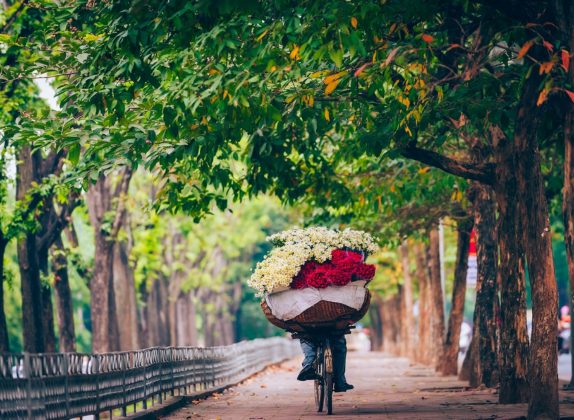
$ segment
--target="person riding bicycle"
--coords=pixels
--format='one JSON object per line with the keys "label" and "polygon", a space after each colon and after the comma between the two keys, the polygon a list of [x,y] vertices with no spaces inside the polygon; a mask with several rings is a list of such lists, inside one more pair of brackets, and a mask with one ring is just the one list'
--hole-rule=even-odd
{"label": "person riding bicycle", "polygon": [[[345,335],[335,335],[331,337],[331,345],[333,357],[334,392],[345,392],[355,387],[347,382],[345,377],[346,363],[346,359],[347,349]],[[317,345],[311,341],[301,338],[300,342],[304,355],[304,359],[302,364],[303,368],[298,375],[297,379],[301,381],[320,379],[315,370],[313,365],[316,355],[317,349]]]}

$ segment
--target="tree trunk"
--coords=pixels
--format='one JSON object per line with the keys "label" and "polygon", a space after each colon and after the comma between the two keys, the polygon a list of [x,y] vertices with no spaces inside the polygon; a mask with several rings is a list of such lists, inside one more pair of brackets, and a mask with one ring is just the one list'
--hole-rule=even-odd
{"label": "tree trunk", "polygon": [[472,219],[464,219],[458,222],[457,230],[458,234],[457,243],[457,249],[451,310],[449,318],[448,330],[445,340],[441,361],[439,367],[439,371],[444,375],[457,375],[458,369],[458,359],[461,324],[463,319],[466,289],[466,285],[470,239],[470,235],[473,224]]}
{"label": "tree trunk", "polygon": [[159,316],[159,324],[160,328],[159,333],[159,346],[170,346],[170,323],[168,311],[168,294],[166,282],[164,279],[160,278],[157,282],[158,288],[158,299],[157,303],[158,307],[158,311],[156,316]]}
{"label": "tree trunk", "polygon": [[532,295],[533,318],[528,377],[530,392],[528,418],[559,418],[557,359],[557,329],[558,297],[552,250],[549,216],[539,151],[536,137],[538,108],[536,105],[541,77],[534,71],[526,81],[517,114],[514,135],[514,143],[517,159],[518,193],[520,199],[520,209],[524,230],[521,239],[526,239],[526,252]]}
{"label": "tree trunk", "polygon": [[92,336],[92,351],[95,353],[101,353],[119,350],[115,344],[117,337],[113,337],[113,330],[112,323],[115,318],[113,314],[115,310],[115,306],[113,290],[112,267],[113,244],[108,242],[105,236],[100,233],[96,233],[96,241],[93,277],[90,282],[91,306]]}
{"label": "tree trunk", "polygon": [[499,402],[505,404],[527,402],[529,393],[527,380],[528,362],[528,339],[526,321],[526,294],[525,290],[524,243],[522,231],[524,225],[520,215],[519,202],[523,199],[518,192],[516,173],[517,171],[515,157],[512,150],[512,144],[504,138],[495,155],[496,161],[496,197],[499,214],[498,239],[499,249],[499,267],[497,273],[498,277],[497,281],[501,288],[500,304],[501,310],[501,334],[500,383]]}
{"label": "tree trunk", "polygon": [[[46,282],[42,282],[42,311],[43,315],[42,319],[44,332],[44,351],[48,353],[52,353],[56,352],[56,343],[54,323],[54,310],[52,302],[52,291],[50,285]],[[49,277],[49,268],[48,259],[49,251],[48,247],[44,248],[38,247],[38,259],[41,277],[48,279]]]}
{"label": "tree trunk", "polygon": [[176,346],[197,346],[197,333],[195,307],[191,293],[181,293],[176,302],[175,307],[175,320],[173,328],[176,330]]}
{"label": "tree trunk", "polygon": [[[115,302],[117,313],[120,350],[123,351],[135,350],[139,348],[139,343],[137,317],[137,306],[135,288],[135,281],[132,270],[129,264],[130,245],[129,240],[116,242],[113,251],[113,281]],[[128,237],[130,236],[129,225],[126,215],[121,225],[128,230]]]}
{"label": "tree trunk", "polygon": [[499,335],[498,321],[500,316],[498,300],[497,273],[497,245],[495,228],[496,210],[492,189],[479,183],[474,183],[473,187],[474,191],[473,203],[475,214],[475,226],[477,253],[477,277],[475,315],[475,329],[477,333],[478,368],[473,370],[478,373],[470,378],[471,386],[478,386],[482,384],[488,387],[494,387],[498,385],[500,376],[498,355],[499,351],[498,339]]}
{"label": "tree trunk", "polygon": [[416,255],[417,275],[419,286],[419,312],[417,360],[424,364],[432,364],[431,341],[431,295],[429,283],[429,279],[427,259],[427,254],[422,245],[418,245]]}
{"label": "tree trunk", "polygon": [[407,357],[412,359],[414,356],[415,345],[414,340],[414,333],[415,323],[413,313],[413,303],[412,280],[410,269],[409,259],[408,242],[404,241],[400,248],[401,259],[404,283],[403,284],[403,308],[404,318],[402,324],[401,334],[403,342],[403,354]]}
{"label": "tree trunk", "polygon": [[[473,346],[475,346],[474,341],[474,329],[473,331],[473,336],[470,343],[465,355],[461,368],[458,374],[458,379],[461,381],[469,381],[471,373],[470,372],[473,362]],[[474,322],[473,325],[474,328]]]}
{"label": "tree trunk", "polygon": [[[92,344],[93,352],[98,353],[119,350],[120,345],[117,315],[114,291],[113,268],[114,245],[118,231],[122,225],[125,201],[124,196],[127,192],[131,175],[130,170],[125,170],[113,191],[109,177],[100,176],[97,182],[89,188],[87,195],[89,215],[94,228],[95,240],[94,273],[90,283],[92,327]],[[108,218],[111,211],[115,215],[110,227]],[[119,203],[114,207],[116,199]]]}
{"label": "tree trunk", "polygon": [[52,267],[55,277],[55,294],[58,318],[59,348],[60,352],[76,352],[72,295],[69,283],[68,270],[68,264],[65,249],[60,235],[55,242],[52,257]]}
{"label": "tree trunk", "polygon": [[444,304],[440,270],[440,256],[439,233],[437,228],[433,228],[430,232],[430,257],[429,261],[430,275],[431,313],[431,329],[432,333],[431,340],[432,364],[438,369],[443,347],[444,333],[445,329],[444,314]]}
{"label": "tree trunk", "polygon": [[383,332],[383,350],[394,355],[399,355],[401,347],[400,340],[400,322],[403,317],[401,311],[401,294],[400,292],[385,300],[380,307]]}
{"label": "tree trunk", "polygon": [[[37,353],[45,352],[44,339],[44,328],[42,308],[42,288],[40,276],[40,270],[37,256],[38,254],[35,234],[27,233],[18,239],[17,248],[21,282],[22,304],[22,319],[24,352]],[[33,161],[33,157],[29,146],[24,146],[18,154],[17,177],[17,200],[25,200],[31,185],[38,180],[37,168]]]}
{"label": "tree trunk", "polygon": [[375,296],[371,305],[369,309],[369,314],[371,323],[370,334],[370,345],[371,351],[382,351],[382,336],[383,328],[380,316],[379,306],[380,302],[380,298],[377,296]]}
{"label": "tree trunk", "polygon": [[0,231],[0,353],[8,352],[10,351],[9,338],[6,317],[5,313],[4,298],[4,259],[6,247],[6,242]]}
{"label": "tree trunk", "polygon": [[139,289],[140,298],[141,300],[141,304],[138,308],[139,315],[138,318],[139,344],[139,348],[146,348],[150,347],[150,334],[148,320],[147,315],[148,311],[149,297],[150,293],[146,286],[145,282],[141,282]]}

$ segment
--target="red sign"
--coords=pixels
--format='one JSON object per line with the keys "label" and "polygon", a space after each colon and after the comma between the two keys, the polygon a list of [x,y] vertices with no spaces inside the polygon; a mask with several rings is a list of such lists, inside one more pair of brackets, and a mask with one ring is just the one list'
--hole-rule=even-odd
{"label": "red sign", "polygon": [[472,229],[470,236],[469,256],[476,256],[476,238],[474,229]]}

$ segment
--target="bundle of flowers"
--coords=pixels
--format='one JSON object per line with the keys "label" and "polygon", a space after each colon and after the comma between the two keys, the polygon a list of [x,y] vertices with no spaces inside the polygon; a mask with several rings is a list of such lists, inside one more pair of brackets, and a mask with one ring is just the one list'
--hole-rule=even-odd
{"label": "bundle of flowers", "polygon": [[364,258],[378,249],[373,239],[368,233],[349,229],[341,231],[333,230],[322,227],[314,227],[303,229],[294,229],[276,234],[266,238],[276,246],[258,265],[247,283],[261,294],[291,288],[299,289],[307,287],[323,288],[331,285],[342,286],[354,280],[370,280],[374,276],[375,266],[364,264]]}
{"label": "bundle of flowers", "polygon": [[375,275],[375,265],[368,265],[363,263],[363,254],[346,250],[333,250],[331,261],[321,264],[311,261],[306,262],[290,284],[290,288],[301,289],[308,287],[319,288],[324,288],[331,285],[338,286],[343,286],[355,280],[371,280]]}

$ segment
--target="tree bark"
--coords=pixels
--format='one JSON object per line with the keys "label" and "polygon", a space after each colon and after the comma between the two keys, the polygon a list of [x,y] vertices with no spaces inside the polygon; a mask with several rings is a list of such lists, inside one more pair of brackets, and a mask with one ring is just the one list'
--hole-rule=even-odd
{"label": "tree bark", "polygon": [[371,351],[382,351],[382,336],[383,328],[380,316],[379,306],[380,302],[380,298],[377,296],[375,296],[371,305],[369,309],[369,314],[371,322],[370,335],[370,345]]}
{"label": "tree bark", "polygon": [[57,310],[59,341],[59,348],[60,352],[76,352],[76,342],[74,323],[72,295],[69,283],[68,270],[68,264],[66,255],[66,251],[63,245],[61,237],[57,237],[52,256],[52,267],[55,277],[55,294]]}
{"label": "tree bark", "polygon": [[505,404],[527,402],[529,394],[527,378],[528,364],[528,339],[526,321],[525,260],[524,239],[522,233],[522,229],[525,224],[521,217],[519,203],[523,199],[518,192],[517,179],[517,165],[511,142],[505,139],[501,139],[501,143],[496,150],[495,157],[497,161],[496,171],[497,181],[495,187],[499,216],[498,236],[499,254],[498,282],[501,288],[500,304],[501,308],[501,336],[500,383],[499,402]]}
{"label": "tree bark", "polygon": [[514,145],[517,158],[518,194],[521,198],[520,209],[524,230],[521,239],[526,240],[526,253],[532,294],[533,322],[528,375],[530,390],[528,418],[559,418],[557,359],[557,329],[558,297],[553,258],[548,208],[545,192],[544,181],[541,170],[541,161],[536,137],[538,108],[536,104],[541,78],[534,70],[525,82],[516,118],[514,136]]}
{"label": "tree bark", "polygon": [[[44,280],[41,285],[42,301],[42,318],[44,333],[44,351],[48,353],[52,353],[56,352],[56,341],[54,323],[54,310],[52,300],[52,291],[50,285]],[[48,279],[49,277],[49,265],[48,261],[49,257],[49,246],[43,247],[38,246],[38,256],[37,254],[41,278]]]}
{"label": "tree bark", "polygon": [[401,334],[403,343],[403,354],[410,359],[414,358],[415,342],[414,344],[415,324],[413,313],[413,302],[412,279],[410,271],[408,242],[404,241],[400,247],[401,261],[402,266],[404,283],[403,284],[403,310],[404,316],[402,324]]}
{"label": "tree bark", "polygon": [[112,274],[114,290],[114,295],[118,321],[119,345],[119,350],[124,351],[135,350],[139,348],[139,344],[137,316],[137,307],[135,287],[135,281],[132,269],[129,264],[129,257],[131,246],[131,232],[127,218],[127,212],[125,212],[122,221],[122,225],[127,232],[128,239],[120,241],[114,242],[112,269]]}
{"label": "tree bark", "polygon": [[444,375],[457,375],[458,371],[458,359],[461,325],[463,319],[466,289],[466,285],[470,239],[470,235],[473,224],[472,219],[464,219],[458,222],[457,230],[458,234],[457,243],[457,249],[452,300],[452,305],[450,314],[447,334],[445,340],[439,367],[439,371]]}
{"label": "tree bark", "polygon": [[[92,327],[92,344],[93,352],[99,353],[119,350],[120,345],[116,307],[113,284],[113,258],[114,244],[123,219],[124,202],[132,172],[126,169],[121,175],[116,187],[112,190],[111,179],[101,175],[96,184],[90,187],[87,194],[89,215],[91,222],[94,227],[95,239],[95,251],[93,276],[90,282]],[[114,217],[110,227],[108,219],[110,212],[114,213]],[[116,207],[114,201],[119,201]]]}
{"label": "tree bark", "polygon": [[477,321],[476,317],[473,323],[473,333],[472,337],[471,342],[467,351],[460,371],[458,377],[459,380],[464,381],[468,381],[472,384],[475,379],[479,377],[479,351],[478,346],[479,336]]}
{"label": "tree bark", "polygon": [[175,305],[175,318],[174,327],[176,331],[176,339],[175,341],[177,346],[197,346],[198,342],[197,337],[197,332],[195,306],[191,293],[181,293],[178,298]]}
{"label": "tree bark", "polygon": [[424,364],[432,364],[431,341],[431,298],[430,283],[428,271],[428,263],[427,254],[423,246],[419,244],[416,251],[417,276],[419,285],[419,313],[417,357],[418,361]]}
{"label": "tree bark", "polygon": [[498,323],[500,315],[500,307],[498,303],[497,266],[497,237],[495,229],[496,209],[492,188],[474,182],[473,188],[475,192],[472,200],[475,214],[475,225],[477,256],[477,280],[475,313],[474,317],[477,345],[478,358],[476,358],[478,367],[472,371],[477,373],[470,378],[470,386],[477,386],[483,384],[488,387],[494,387],[498,385],[500,376],[498,355],[499,351],[498,338],[500,334]]}
{"label": "tree bark", "polygon": [[[42,310],[42,289],[39,264],[37,257],[38,253],[35,234],[27,233],[18,239],[17,248],[21,282],[22,304],[23,339],[24,352],[39,353],[45,352],[43,315]],[[37,167],[33,160],[39,158],[36,153],[32,154],[29,146],[24,146],[18,154],[17,177],[17,200],[25,200],[31,185],[39,179]]]}
{"label": "tree bark", "polygon": [[430,256],[429,262],[430,276],[431,310],[431,329],[432,333],[431,340],[432,364],[438,369],[443,347],[445,327],[444,314],[444,304],[440,270],[439,235],[438,228],[433,228],[430,232],[430,246],[429,244]]}

